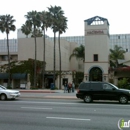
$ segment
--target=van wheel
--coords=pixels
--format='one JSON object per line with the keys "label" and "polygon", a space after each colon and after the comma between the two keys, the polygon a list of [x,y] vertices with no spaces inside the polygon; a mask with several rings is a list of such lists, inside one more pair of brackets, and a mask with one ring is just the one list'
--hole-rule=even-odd
{"label": "van wheel", "polygon": [[7,96],[5,94],[1,94],[0,97],[1,100],[3,101],[7,99]]}
{"label": "van wheel", "polygon": [[128,98],[126,96],[122,95],[121,97],[120,95],[119,102],[122,104],[127,104],[128,102]]}
{"label": "van wheel", "polygon": [[84,102],[87,103],[88,103],[92,102],[92,97],[89,95],[85,95],[84,98]]}

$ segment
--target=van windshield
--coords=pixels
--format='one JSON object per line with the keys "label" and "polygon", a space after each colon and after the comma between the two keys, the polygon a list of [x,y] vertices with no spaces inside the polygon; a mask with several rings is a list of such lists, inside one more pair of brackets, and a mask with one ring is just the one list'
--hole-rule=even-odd
{"label": "van windshield", "polygon": [[119,89],[118,87],[113,84],[109,83],[109,84],[113,86],[114,88]]}

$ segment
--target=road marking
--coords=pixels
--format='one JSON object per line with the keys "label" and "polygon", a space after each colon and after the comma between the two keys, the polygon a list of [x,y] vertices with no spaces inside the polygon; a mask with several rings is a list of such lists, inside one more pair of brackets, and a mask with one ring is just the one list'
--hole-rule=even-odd
{"label": "road marking", "polygon": [[50,110],[48,109],[52,110],[52,108],[44,108],[32,107],[22,107],[20,108],[27,109],[45,109]]}
{"label": "road marking", "polygon": [[[41,104],[55,104],[56,105],[56,104],[66,104],[66,105],[69,104],[70,105],[70,104],[79,104],[79,103],[63,103],[63,102],[33,102],[33,101],[30,102],[30,101],[20,101],[20,102],[23,102],[23,103],[41,103]],[[17,101],[16,101],[17,102]],[[19,101],[18,102],[19,102]]]}
{"label": "road marking", "polygon": [[52,119],[58,119],[69,120],[73,120],[86,121],[90,121],[92,119],[87,119],[75,118],[70,118],[58,117],[47,117],[45,118]]}
{"label": "road marking", "polygon": [[97,104],[93,103],[89,104],[90,103],[86,104],[88,103],[74,103],[60,102],[42,102],[28,101],[16,101],[12,103],[20,102],[18,103],[30,103],[43,104],[51,104],[60,105],[58,104],[65,105],[74,105],[87,106],[107,106],[111,107],[115,106],[124,107],[130,107],[130,104],[126,105],[128,104],[123,105],[117,104],[109,104],[105,103],[101,104],[102,103],[95,103]]}

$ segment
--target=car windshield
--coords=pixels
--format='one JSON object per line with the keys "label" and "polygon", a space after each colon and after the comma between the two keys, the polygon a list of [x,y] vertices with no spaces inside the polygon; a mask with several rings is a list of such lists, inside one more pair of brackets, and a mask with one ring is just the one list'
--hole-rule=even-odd
{"label": "car windshield", "polygon": [[0,89],[2,90],[3,88],[5,91],[6,88],[4,86],[0,85]]}
{"label": "car windshield", "polygon": [[119,89],[118,87],[113,84],[109,83],[109,84],[113,86],[114,88]]}

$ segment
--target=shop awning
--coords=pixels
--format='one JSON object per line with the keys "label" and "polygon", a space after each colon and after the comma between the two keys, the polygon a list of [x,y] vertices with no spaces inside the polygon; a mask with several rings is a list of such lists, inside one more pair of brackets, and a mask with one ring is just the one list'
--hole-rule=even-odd
{"label": "shop awning", "polygon": [[0,73],[0,79],[8,79],[9,78],[9,74],[7,73]]}
{"label": "shop awning", "polygon": [[14,74],[12,74],[12,79],[26,79],[27,78],[27,74],[23,73],[24,74],[18,73]]}

